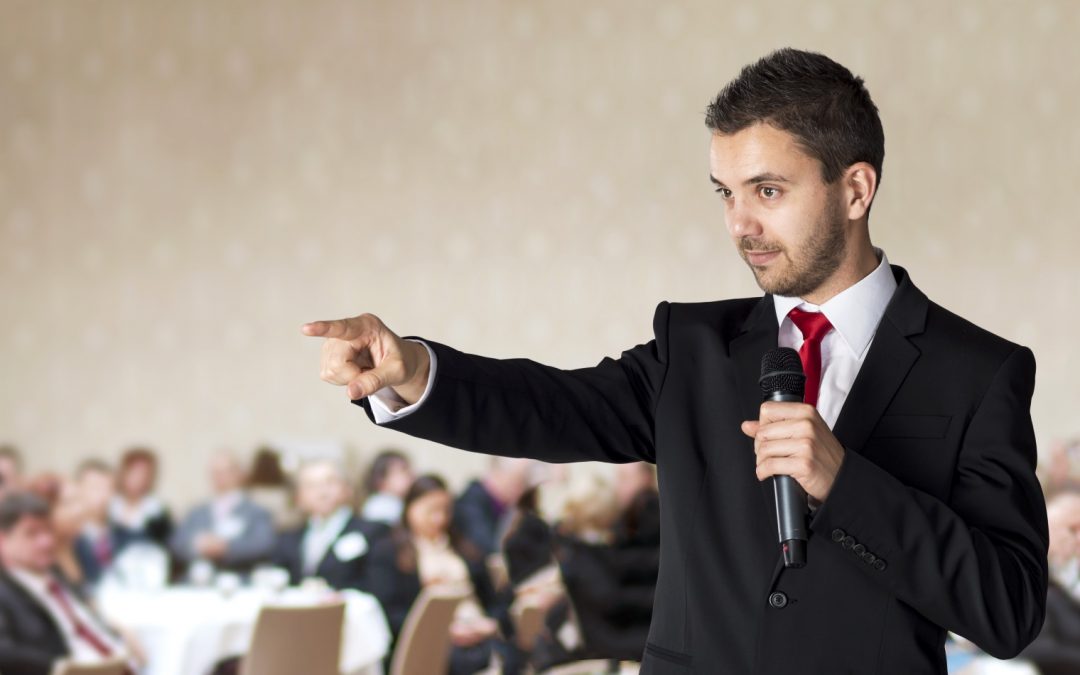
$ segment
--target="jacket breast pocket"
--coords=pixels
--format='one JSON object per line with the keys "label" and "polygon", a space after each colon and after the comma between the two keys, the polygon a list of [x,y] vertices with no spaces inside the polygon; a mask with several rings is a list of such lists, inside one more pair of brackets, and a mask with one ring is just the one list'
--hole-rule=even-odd
{"label": "jacket breast pocket", "polygon": [[953,416],[927,415],[883,415],[871,434],[871,438],[909,438],[940,439],[946,437]]}
{"label": "jacket breast pocket", "polygon": [[692,656],[659,646],[651,642],[646,642],[643,662],[640,675],[656,675],[678,673],[692,673]]}

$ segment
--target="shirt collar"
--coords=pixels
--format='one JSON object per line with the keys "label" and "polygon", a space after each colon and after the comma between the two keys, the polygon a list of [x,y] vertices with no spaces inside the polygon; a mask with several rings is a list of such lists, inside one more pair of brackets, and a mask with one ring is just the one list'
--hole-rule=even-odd
{"label": "shirt collar", "polygon": [[782,326],[792,308],[799,307],[808,311],[819,311],[823,313],[856,357],[861,356],[869,344],[897,286],[885,253],[880,249],[875,248],[875,253],[879,254],[880,262],[876,269],[858,282],[819,306],[804,301],[800,298],[776,295],[773,299],[778,325]]}
{"label": "shirt collar", "polygon": [[352,515],[351,509],[344,505],[337,508],[335,511],[325,518],[320,518],[316,516],[309,517],[309,529],[319,531],[330,531],[339,532],[344,529]]}

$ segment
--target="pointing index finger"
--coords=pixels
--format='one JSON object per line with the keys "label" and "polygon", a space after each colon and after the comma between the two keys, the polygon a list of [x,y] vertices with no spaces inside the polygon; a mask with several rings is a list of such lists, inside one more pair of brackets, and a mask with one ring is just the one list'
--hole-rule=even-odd
{"label": "pointing index finger", "polygon": [[316,321],[305,324],[300,328],[305,335],[316,337],[320,337],[346,339],[351,339],[351,334],[350,325],[348,320],[332,320],[328,321]]}

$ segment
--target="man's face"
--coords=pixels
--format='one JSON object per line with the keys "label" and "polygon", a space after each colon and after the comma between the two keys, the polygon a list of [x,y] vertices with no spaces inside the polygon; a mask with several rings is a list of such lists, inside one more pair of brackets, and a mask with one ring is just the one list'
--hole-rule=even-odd
{"label": "man's face", "polygon": [[847,221],[840,184],[827,185],[822,178],[820,162],[801,149],[792,135],[766,124],[755,124],[731,135],[713,134],[710,147],[710,167],[712,180],[723,202],[726,225],[740,255],[752,270],[761,289],[770,294],[804,297],[813,293],[838,270],[846,251]]}
{"label": "man's face", "polygon": [[242,488],[244,481],[244,473],[242,468],[235,459],[227,455],[219,455],[212,459],[210,465],[210,477],[212,486],[215,493],[221,495]]}
{"label": "man's face", "polygon": [[298,490],[297,499],[298,505],[308,516],[326,517],[330,515],[339,507],[347,503],[350,497],[348,486],[338,473],[336,468],[328,464],[317,463],[303,468],[298,477]]}
{"label": "man's face", "polygon": [[78,490],[88,512],[95,515],[100,516],[107,512],[108,505],[114,490],[114,478],[112,473],[96,469],[88,469],[81,474],[78,480]]}
{"label": "man's face", "polygon": [[12,567],[38,573],[46,573],[56,562],[56,538],[50,521],[45,517],[27,515],[22,517],[11,530],[0,534],[0,550],[4,564]]}

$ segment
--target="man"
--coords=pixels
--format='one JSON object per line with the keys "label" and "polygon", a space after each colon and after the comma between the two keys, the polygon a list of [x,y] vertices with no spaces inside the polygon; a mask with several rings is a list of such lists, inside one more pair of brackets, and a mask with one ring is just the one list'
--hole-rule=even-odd
{"label": "man", "polygon": [[0,671],[7,675],[48,675],[56,661],[65,658],[88,663],[124,655],[129,650],[56,571],[57,540],[50,521],[48,504],[38,496],[14,491],[0,500],[0,642]]}
{"label": "man", "polygon": [[[883,166],[884,138],[877,110],[860,78],[821,54],[784,49],[746,67],[708,106],[710,170],[729,234],[765,294],[763,298],[658,305],[653,340],[589,368],[564,371],[526,360],[497,360],[464,354],[438,343],[401,339],[372,315],[304,326],[306,335],[324,336],[322,378],[340,385],[382,425],[456,447],[495,453],[509,452],[550,461],[651,461],[658,465],[661,502],[661,565],[642,673],[945,673],[945,631],[956,631],[996,657],[1012,657],[1033,639],[1043,622],[1047,582],[1045,505],[1034,471],[1036,451],[1029,410],[1034,383],[1032,352],[992,335],[934,304],[869,241],[868,218]],[[768,477],[789,474],[804,488],[814,509],[809,518],[806,567],[784,567],[778,546],[774,500]],[[799,349],[807,375],[807,403],[763,403],[758,383],[761,356],[779,345]]]}
{"label": "man", "polygon": [[115,491],[115,477],[112,468],[100,459],[88,459],[80,463],[75,474],[75,489],[83,510],[83,522],[74,544],[74,553],[81,569],[85,583],[92,587],[98,584],[117,556],[121,543],[118,533],[109,520],[109,507]]}
{"label": "man", "polygon": [[209,470],[214,499],[193,509],[171,537],[170,547],[174,555],[183,563],[189,565],[197,561],[206,561],[217,569],[245,573],[257,564],[269,559],[273,550],[275,535],[272,518],[269,512],[248,499],[243,490],[246,478],[242,465],[233,453],[220,452],[211,459]]}
{"label": "man", "polygon": [[507,527],[519,500],[528,488],[530,475],[536,463],[529,460],[501,457],[493,457],[483,478],[471,481],[456,501],[453,516],[454,526],[458,533],[484,555],[489,555],[498,551],[501,538]]}
{"label": "man", "polygon": [[305,526],[296,530],[282,534],[278,539],[274,562],[289,571],[291,583],[296,584],[308,577],[320,577],[335,589],[351,588],[366,591],[365,574],[367,555],[373,542],[387,533],[389,529],[383,524],[366,521],[356,517],[350,505],[353,499],[352,491],[339,463],[326,459],[308,461],[299,469],[297,477],[297,505],[307,518]]}

